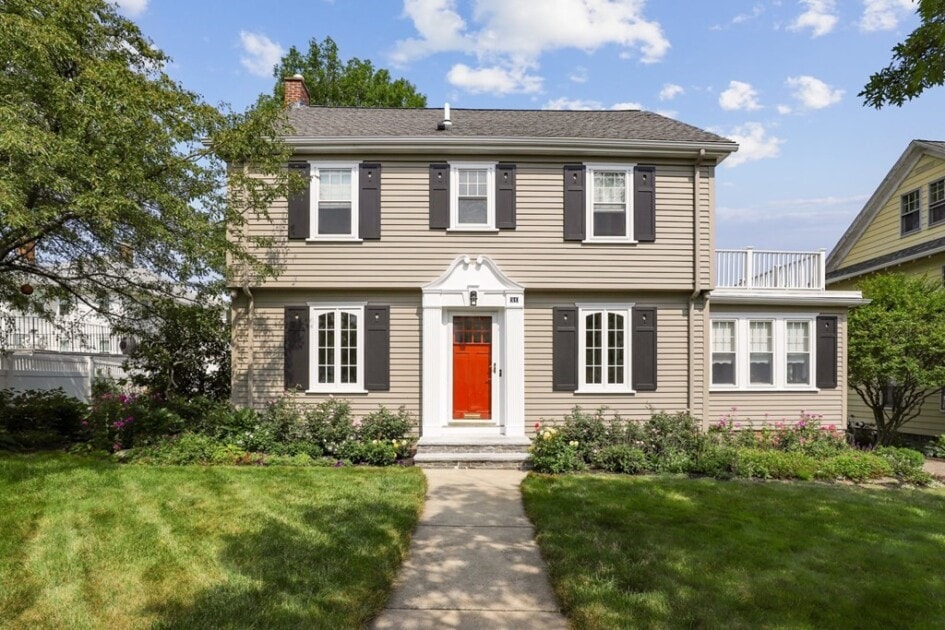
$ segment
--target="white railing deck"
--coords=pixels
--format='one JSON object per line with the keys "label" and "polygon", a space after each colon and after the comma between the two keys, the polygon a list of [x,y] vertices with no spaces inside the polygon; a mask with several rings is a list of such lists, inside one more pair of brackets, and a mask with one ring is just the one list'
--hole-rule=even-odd
{"label": "white railing deck", "polygon": [[114,335],[111,326],[107,324],[77,321],[67,321],[53,322],[34,316],[16,315],[0,321],[2,344],[5,348],[13,350],[42,350],[62,352],[95,353],[121,355],[120,338]]}
{"label": "white railing deck", "polygon": [[725,289],[766,290],[825,290],[825,250],[802,252],[746,249],[740,250],[723,249],[716,251],[716,288]]}

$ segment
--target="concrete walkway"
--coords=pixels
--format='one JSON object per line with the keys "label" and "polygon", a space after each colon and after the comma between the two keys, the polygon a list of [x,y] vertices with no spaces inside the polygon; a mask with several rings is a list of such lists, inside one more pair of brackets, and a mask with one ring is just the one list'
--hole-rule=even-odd
{"label": "concrete walkway", "polygon": [[567,627],[550,587],[531,524],[524,514],[519,486],[525,474],[516,470],[457,469],[426,469],[428,492],[424,511],[411,545],[408,558],[401,570],[388,606],[372,624],[374,629],[412,628],[504,628],[554,630]]}

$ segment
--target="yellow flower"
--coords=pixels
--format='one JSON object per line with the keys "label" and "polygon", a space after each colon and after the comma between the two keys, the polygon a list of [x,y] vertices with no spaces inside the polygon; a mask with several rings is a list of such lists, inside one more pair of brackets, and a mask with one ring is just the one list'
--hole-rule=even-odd
{"label": "yellow flower", "polygon": [[542,434],[542,439],[547,440],[551,439],[552,435],[550,432],[546,432]]}
{"label": "yellow flower", "polygon": [[579,442],[577,441],[571,440],[573,441],[569,442],[569,446],[573,447],[577,447],[579,444]]}

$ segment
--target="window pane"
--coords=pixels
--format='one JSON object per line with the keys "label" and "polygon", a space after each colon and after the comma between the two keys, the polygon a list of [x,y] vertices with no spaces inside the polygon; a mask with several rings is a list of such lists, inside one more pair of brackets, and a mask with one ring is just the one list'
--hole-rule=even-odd
{"label": "window pane", "polygon": [[602,313],[593,313],[585,317],[585,382],[588,384],[602,384]]}
{"label": "window pane", "polygon": [[487,199],[468,199],[460,198],[458,201],[458,222],[461,224],[486,224],[488,220],[487,203]]}
{"label": "window pane", "polygon": [[901,196],[901,233],[905,234],[920,229],[920,198],[919,191],[917,190]]}
{"label": "window pane", "polygon": [[462,169],[458,171],[459,197],[487,197],[487,186],[488,178],[486,169]]}
{"label": "window pane", "polygon": [[596,208],[598,204],[611,204],[625,206],[626,202],[626,172],[594,171],[594,195],[593,200]]}
{"label": "window pane", "polygon": [[735,356],[735,321],[712,321],[712,383],[734,385],[736,381]]}
{"label": "window pane", "polygon": [[929,220],[930,224],[940,223],[945,220],[945,179],[934,182],[929,185]]}
{"label": "window pane", "polygon": [[625,359],[624,352],[625,316],[617,313],[608,313],[608,384],[624,384],[624,363]]}
{"label": "window pane", "polygon": [[318,219],[318,234],[323,235],[351,235],[351,207],[350,203],[329,202],[323,202],[319,204]]}
{"label": "window pane", "polygon": [[773,384],[773,322],[751,321],[749,325],[750,338],[749,375],[750,384]]}
{"label": "window pane", "polygon": [[810,322],[794,322],[788,321],[786,325],[786,348],[787,384],[810,384]]}
{"label": "window pane", "polygon": [[319,201],[351,201],[351,169],[319,169]]}
{"label": "window pane", "polygon": [[334,383],[334,350],[335,318],[334,313],[325,313],[318,316],[318,382],[327,384]]}
{"label": "window pane", "polygon": [[341,312],[341,366],[341,383],[357,383],[357,323],[358,318],[356,314],[345,312]]}
{"label": "window pane", "polygon": [[595,206],[595,210],[593,214],[593,236],[626,236],[627,223],[625,211],[622,207],[619,212],[613,212],[608,210],[598,211],[598,206]]}

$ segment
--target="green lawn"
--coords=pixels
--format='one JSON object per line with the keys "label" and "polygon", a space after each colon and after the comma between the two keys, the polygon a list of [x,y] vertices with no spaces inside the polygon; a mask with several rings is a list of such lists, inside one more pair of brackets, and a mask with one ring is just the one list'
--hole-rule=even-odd
{"label": "green lawn", "polygon": [[424,498],[424,479],[417,469],[322,469],[238,467],[149,467],[67,456],[45,455],[0,456],[0,626],[16,628],[200,628],[358,628],[384,605],[395,573],[404,556]]}
{"label": "green lawn", "polygon": [[554,477],[530,475],[523,484],[526,509],[537,529],[538,542],[549,567],[554,588],[575,628],[677,627],[682,628],[945,628],[945,491],[877,490],[816,484],[580,475]]}

